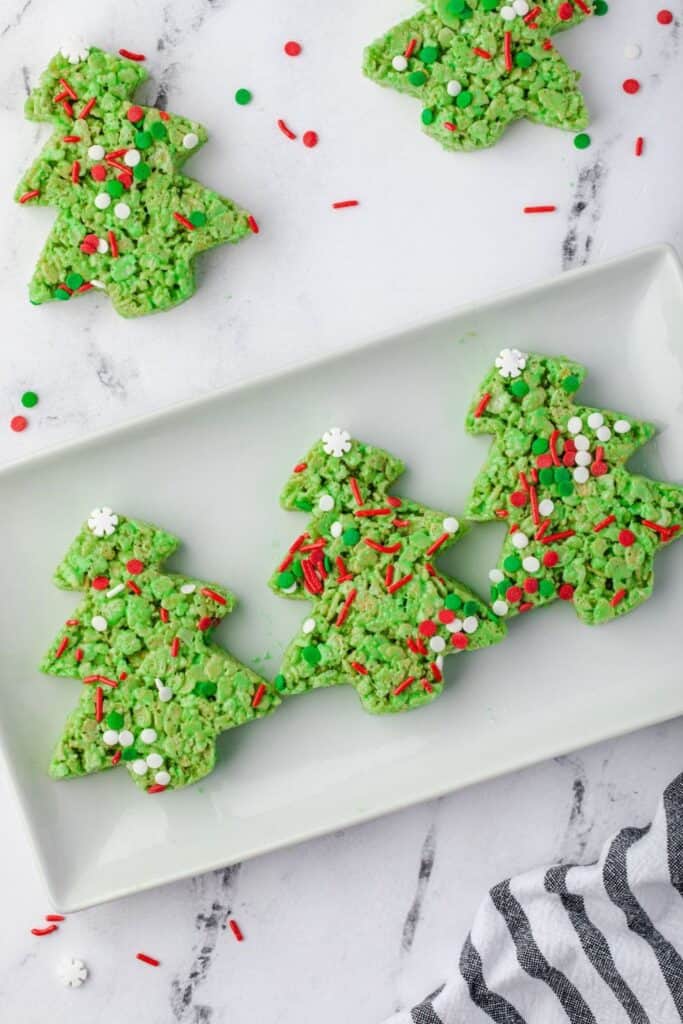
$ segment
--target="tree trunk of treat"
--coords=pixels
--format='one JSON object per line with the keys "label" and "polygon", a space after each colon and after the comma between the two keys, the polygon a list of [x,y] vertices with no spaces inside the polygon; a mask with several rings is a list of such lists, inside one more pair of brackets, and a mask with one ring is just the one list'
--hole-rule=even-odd
{"label": "tree trunk of treat", "polygon": [[312,601],[311,614],[287,649],[275,685],[284,696],[323,686],[350,684],[357,690],[366,710],[376,713],[399,711],[425,704],[441,693],[444,684],[443,659],[449,653],[482,648],[503,639],[505,627],[475,594],[462,584],[441,574],[434,563],[441,553],[466,531],[455,517],[388,494],[388,489],[403,470],[403,464],[388,453],[351,439],[349,433],[333,427],[296,467],[282,495],[283,507],[313,513],[307,529],[291,544],[271,580],[271,589],[285,596]]}
{"label": "tree trunk of treat", "polygon": [[[379,84],[416,97],[423,104],[420,118],[424,131],[448,149],[467,151],[493,145],[511,122],[523,118],[574,132],[587,126],[588,116],[578,85],[580,74],[570,69],[549,40],[551,33],[572,27],[592,12],[588,4],[560,5],[544,2],[535,5],[523,0],[500,4],[495,0],[476,3],[465,0],[426,0],[426,9],[392,29],[366,49],[363,68],[366,75]],[[558,12],[561,7],[569,7],[569,11]]]}
{"label": "tree trunk of treat", "polygon": [[476,480],[467,507],[468,516],[478,521],[497,520],[506,523],[507,533],[498,565],[490,571],[492,609],[501,617],[528,611],[558,599],[574,604],[577,615],[588,624],[603,623],[632,610],[651,595],[654,581],[654,558],[660,548],[683,535],[683,488],[630,473],[625,465],[630,456],[654,435],[654,427],[622,414],[577,405],[574,398],[586,373],[583,367],[562,358],[548,358],[505,348],[484,381],[466,419],[469,432],[495,435],[486,464]]}
{"label": "tree trunk of treat", "polygon": [[69,716],[49,770],[54,778],[72,778],[124,764],[138,785],[152,793],[197,782],[213,769],[215,758],[215,740],[220,733],[268,714],[280,701],[268,682],[210,640],[213,628],[234,606],[234,598],[219,586],[163,572],[160,567],[177,545],[175,538],[153,526],[119,516],[107,508],[95,509],[54,575],[58,587],[87,592],[85,597],[54,642],[40,669],[50,674],[82,680],[81,700]]}
{"label": "tree trunk of treat", "polygon": [[[16,191],[19,203],[56,206],[60,212],[40,258],[28,292],[33,305],[52,300],[66,301],[91,290],[106,290],[120,315],[131,317],[166,309],[190,297],[194,291],[193,260],[198,253],[225,242],[236,243],[250,231],[249,215],[232,202],[180,173],[181,166],[207,139],[204,127],[181,117],[131,103],[130,97],[147,73],[134,61],[84,46],[72,61],[61,53],[54,58],[25,105],[27,118],[52,122],[56,131]],[[65,91],[68,86],[68,101],[57,100]]]}

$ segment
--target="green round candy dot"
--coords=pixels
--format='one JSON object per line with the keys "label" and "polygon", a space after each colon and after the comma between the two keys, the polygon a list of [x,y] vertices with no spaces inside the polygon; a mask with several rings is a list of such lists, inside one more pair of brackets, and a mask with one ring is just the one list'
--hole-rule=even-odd
{"label": "green round candy dot", "polygon": [[53,298],[62,301],[67,301],[70,297],[70,293],[65,288],[60,286],[61,287],[57,287],[53,293]]}
{"label": "green round candy dot", "polygon": [[424,125],[428,125],[432,124],[435,116],[433,111],[429,108],[425,108],[421,114],[421,119]]}
{"label": "green round candy dot", "polygon": [[481,0],[481,7],[484,11],[489,12],[496,9],[498,6],[498,0]]}
{"label": "green round candy dot", "polygon": [[81,287],[84,282],[84,278],[80,274],[76,272],[72,272],[67,275],[66,280],[66,284],[70,289],[75,290]]}
{"label": "green round candy dot", "polygon": [[162,121],[154,121],[150,127],[150,132],[155,140],[162,140],[166,138],[168,134],[167,128]]}
{"label": "green round candy dot", "polygon": [[124,724],[124,716],[120,712],[112,711],[107,715],[106,720],[107,726],[111,729],[120,729]]}
{"label": "green round candy dot", "polygon": [[553,469],[548,467],[549,468],[542,468],[539,472],[539,479],[542,484],[547,485],[554,483],[554,474]]}
{"label": "green round candy dot", "polygon": [[284,675],[278,674],[274,679],[274,683],[275,689],[281,692],[285,690],[286,686],[286,680]]}
{"label": "green round candy dot", "polygon": [[434,63],[439,58],[439,49],[434,46],[425,46],[419,51],[418,56],[421,61],[426,64]]}
{"label": "green round candy dot", "polygon": [[130,761],[138,759],[139,755],[135,747],[131,745],[122,749],[122,759],[125,761]]}
{"label": "green round candy dot", "polygon": [[590,146],[591,140],[590,136],[586,133],[580,133],[574,137],[574,146],[578,149],[582,150],[587,148]]}
{"label": "green round candy dot", "polygon": [[459,610],[462,605],[462,599],[456,594],[449,594],[445,599],[445,607],[450,610],[455,611]]}
{"label": "green round candy dot", "polygon": [[477,615],[480,609],[477,601],[471,600],[464,603],[463,614],[466,616],[470,616]]}
{"label": "green round candy dot", "polygon": [[564,391],[568,393],[573,393],[577,391],[580,385],[580,380],[575,374],[567,377],[562,381],[561,385]]}
{"label": "green round candy dot", "polygon": [[564,466],[554,467],[553,473],[554,475],[554,480],[557,482],[567,481],[571,480],[571,474],[568,468]]}
{"label": "green round candy dot", "polygon": [[573,483],[571,481],[563,480],[558,483],[557,488],[558,494],[563,497],[568,497],[573,493],[574,489]]}
{"label": "green round candy dot", "polygon": [[471,92],[467,90],[462,90],[456,97],[455,101],[457,106],[463,109],[469,106],[473,102],[473,97]]}
{"label": "green round candy dot", "polygon": [[195,693],[203,697],[208,698],[215,696],[217,689],[217,684],[209,681],[201,681],[195,685]]}
{"label": "green round candy dot", "polygon": [[360,533],[354,526],[345,530],[342,535],[342,540],[345,545],[356,545],[360,539]]}
{"label": "green round candy dot", "polygon": [[497,598],[498,596],[498,587],[492,584],[490,587],[490,600],[492,604]]}
{"label": "green round candy dot", "polygon": [[460,15],[465,8],[465,0],[448,0],[447,9],[447,13],[454,15]]}
{"label": "green round candy dot", "polygon": [[238,105],[246,105],[250,103],[252,99],[252,95],[251,91],[245,88],[241,88],[236,91],[235,96],[235,100]]}
{"label": "green round candy dot", "polygon": [[604,16],[608,11],[608,4],[603,0],[596,0],[593,7],[594,13],[598,16]]}
{"label": "green round candy dot", "polygon": [[503,567],[507,573],[513,574],[521,568],[521,561],[519,557],[515,555],[510,555],[504,560]]}
{"label": "green round candy dot", "polygon": [[498,584],[497,591],[497,597],[505,598],[509,585],[510,581],[504,579]]}
{"label": "green round candy dot", "polygon": [[149,148],[153,142],[152,133],[145,131],[139,131],[135,133],[135,145],[137,149],[142,150]]}
{"label": "green round candy dot", "polygon": [[302,511],[306,512],[310,512],[313,510],[313,506],[310,500],[303,498],[299,498],[294,501],[295,507]]}
{"label": "green round candy dot", "polygon": [[314,666],[320,662],[321,656],[319,648],[315,646],[308,646],[302,649],[302,656],[309,665]]}
{"label": "green round candy dot", "polygon": [[532,453],[536,455],[540,455],[546,453],[548,450],[548,440],[544,438],[536,438],[532,444]]}
{"label": "green round candy dot", "polygon": [[510,387],[511,393],[516,397],[520,398],[524,397],[528,394],[530,389],[528,384],[522,380],[514,381]]}
{"label": "green round candy dot", "polygon": [[542,597],[547,597],[553,595],[555,591],[555,587],[552,581],[547,579],[540,580],[539,591]]}
{"label": "green round candy dot", "polygon": [[290,571],[299,579],[303,577],[303,570],[302,565],[300,560],[295,560],[292,564]]}
{"label": "green round candy dot", "polygon": [[427,81],[427,77],[423,71],[417,70],[409,74],[408,79],[411,85],[418,87],[422,86]]}
{"label": "green round candy dot", "polygon": [[285,571],[279,574],[277,582],[279,587],[282,589],[287,589],[295,584],[296,580],[294,574],[289,571]]}
{"label": "green round candy dot", "polygon": [[140,181],[144,181],[148,179],[151,173],[151,169],[148,164],[141,162],[133,168],[133,175],[136,180]]}
{"label": "green round candy dot", "polygon": [[120,181],[114,179],[108,181],[105,186],[106,192],[114,198],[118,198],[123,195],[124,187]]}
{"label": "green round candy dot", "polygon": [[189,215],[189,219],[192,224],[197,227],[205,226],[207,220],[206,214],[201,211],[194,211]]}
{"label": "green round candy dot", "polygon": [[515,57],[515,64],[519,67],[525,69],[530,67],[534,62],[532,56],[526,52],[522,51],[517,53]]}
{"label": "green round candy dot", "polygon": [[21,397],[21,401],[22,405],[26,408],[31,408],[37,405],[39,400],[38,396],[35,392],[31,391],[26,391]]}

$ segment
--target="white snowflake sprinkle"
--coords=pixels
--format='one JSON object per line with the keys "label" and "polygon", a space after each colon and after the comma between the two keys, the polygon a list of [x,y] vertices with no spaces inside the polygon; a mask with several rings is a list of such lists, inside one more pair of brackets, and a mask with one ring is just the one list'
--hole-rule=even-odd
{"label": "white snowflake sprinkle", "polygon": [[98,537],[109,536],[114,533],[119,520],[117,515],[113,513],[111,508],[105,507],[96,508],[91,512],[87,522],[88,527],[93,534]]}
{"label": "white snowflake sprinkle", "polygon": [[519,377],[526,366],[527,355],[516,349],[509,349],[507,348],[502,350],[496,359],[495,364],[499,371],[501,377],[505,379]]}
{"label": "white snowflake sprinkle", "polygon": [[77,64],[84,60],[89,56],[90,48],[81,36],[73,36],[66,40],[60,47],[59,53],[71,64]]}
{"label": "white snowflake sprinkle", "polygon": [[72,988],[80,987],[88,978],[88,968],[82,960],[75,958],[71,958],[62,961],[57,968],[57,976],[64,986]]}
{"label": "white snowflake sprinkle", "polygon": [[340,458],[351,449],[351,436],[349,432],[336,427],[332,427],[322,435],[322,439],[324,452],[336,458]]}

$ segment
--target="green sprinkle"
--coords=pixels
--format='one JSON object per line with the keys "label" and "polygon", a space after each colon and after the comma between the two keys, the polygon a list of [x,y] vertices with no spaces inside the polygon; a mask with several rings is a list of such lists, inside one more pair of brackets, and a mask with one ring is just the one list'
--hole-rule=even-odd
{"label": "green sprinkle", "polygon": [[561,383],[563,390],[568,393],[573,393],[577,391],[580,386],[580,381],[579,377],[575,375],[572,375],[565,378]]}
{"label": "green sprinkle", "polygon": [[122,759],[125,761],[129,761],[136,760],[139,756],[139,755],[135,747],[133,745],[123,748],[122,753]]}
{"label": "green sprinkle", "polygon": [[61,287],[57,287],[53,293],[53,297],[58,300],[65,301],[69,299],[70,295],[68,291],[64,288],[60,286]]}
{"label": "green sprinkle", "polygon": [[154,121],[150,127],[150,132],[155,140],[162,140],[166,138],[168,134],[167,128],[162,121]]}
{"label": "green sprinkle", "polygon": [[151,169],[149,165],[143,162],[141,162],[133,168],[133,175],[136,180],[140,181],[144,181],[148,179],[151,173]]}
{"label": "green sprinkle", "polygon": [[540,455],[546,453],[548,450],[549,444],[547,439],[543,438],[536,438],[532,444],[532,453],[536,455]]}
{"label": "green sprinkle", "polygon": [[411,85],[418,87],[422,86],[426,82],[427,78],[426,74],[422,71],[418,70],[409,74],[408,79]]}
{"label": "green sprinkle", "polygon": [[548,468],[542,468],[539,472],[539,479],[542,484],[547,485],[552,484],[555,478],[554,473],[552,468],[546,467]]}
{"label": "green sprinkle", "polygon": [[448,0],[447,9],[447,13],[453,15],[460,15],[465,8],[465,0]]}
{"label": "green sprinkle", "polygon": [[295,507],[302,511],[306,512],[310,512],[313,510],[313,506],[310,500],[303,498],[297,498],[294,503]]}
{"label": "green sprinkle", "polygon": [[455,611],[459,610],[462,605],[462,600],[458,595],[453,593],[448,595],[445,599],[445,607],[450,610]]}
{"label": "green sprinkle", "polygon": [[422,112],[421,117],[423,124],[428,125],[432,124],[435,116],[433,111],[429,108],[425,108]]}
{"label": "green sprinkle", "polygon": [[146,131],[139,131],[135,133],[135,145],[140,151],[148,148],[152,145],[153,141],[151,133]]}
{"label": "green sprinkle", "polygon": [[66,284],[70,289],[75,290],[79,288],[84,283],[84,279],[78,272],[72,272],[67,275],[66,280]]}
{"label": "green sprinkle", "polygon": [[26,408],[30,408],[35,407],[38,403],[39,399],[37,393],[30,391],[26,391],[21,397],[21,401],[22,405]]}
{"label": "green sprinkle", "polygon": [[503,566],[506,572],[512,574],[516,573],[521,567],[521,561],[519,557],[515,555],[509,555],[504,561]]}
{"label": "green sprinkle", "polygon": [[516,380],[510,387],[510,391],[515,397],[522,398],[528,394],[530,389],[528,384],[522,380]]}
{"label": "green sprinkle", "polygon": [[350,527],[343,532],[342,537],[343,543],[350,546],[357,544],[360,539],[360,531],[354,527]]}
{"label": "green sprinkle", "polygon": [[498,0],[481,0],[481,7],[484,11],[488,12],[492,11],[496,9],[498,5]]}
{"label": "green sprinkle", "polygon": [[314,666],[320,662],[321,656],[319,648],[315,646],[308,646],[302,649],[302,656],[309,665]]}
{"label": "green sprinkle", "polygon": [[599,16],[603,16],[607,13],[609,8],[608,3],[603,0],[595,0],[594,7],[594,11],[595,15]]}
{"label": "green sprinkle", "polygon": [[508,580],[503,580],[498,584],[497,591],[497,596],[505,599],[508,590],[510,581]]}
{"label": "green sprinkle", "polygon": [[112,711],[107,715],[106,720],[107,726],[111,729],[121,729],[124,724],[124,717],[120,712]]}
{"label": "green sprinkle", "polygon": [[571,480],[571,474],[568,468],[564,466],[554,467],[553,473],[555,482],[565,482]]}
{"label": "green sprinkle", "polygon": [[195,695],[201,696],[207,698],[215,696],[217,689],[217,684],[209,681],[202,681],[195,684],[194,691]]}
{"label": "green sprinkle", "polygon": [[206,214],[201,211],[194,211],[189,215],[189,219],[192,224],[197,227],[205,226],[207,220]]}
{"label": "green sprinkle", "polygon": [[466,616],[471,616],[479,614],[480,610],[479,605],[477,601],[470,600],[464,603],[463,614]]}
{"label": "green sprinkle", "polygon": [[439,58],[439,49],[435,46],[425,46],[419,51],[418,56],[421,61],[426,64],[434,63]]}
{"label": "green sprinkle", "polygon": [[467,90],[463,90],[457,95],[455,100],[456,104],[459,108],[463,109],[467,107],[471,104],[473,100],[473,96],[471,92]]}
{"label": "green sprinkle", "polygon": [[252,99],[252,95],[251,91],[245,88],[241,88],[236,91],[234,98],[237,104],[242,106],[246,105],[250,103]]}
{"label": "green sprinkle", "polygon": [[274,677],[274,683],[275,689],[281,692],[286,689],[286,680],[284,675],[279,674]]}
{"label": "green sprinkle", "polygon": [[552,581],[547,579],[540,580],[539,589],[540,594],[544,597],[548,597],[552,596],[555,592],[555,586]]}
{"label": "green sprinkle", "polygon": [[295,560],[292,564],[291,568],[291,572],[299,579],[303,577],[303,569],[300,560]]}
{"label": "green sprinkle", "polygon": [[285,571],[280,573],[277,580],[278,587],[282,589],[288,589],[296,583],[296,579],[293,573],[289,571]]}
{"label": "green sprinkle", "polygon": [[515,57],[515,64],[519,67],[525,69],[529,68],[534,62],[533,57],[528,53],[523,51],[517,53]]}
{"label": "green sprinkle", "polygon": [[106,183],[105,188],[107,193],[114,198],[118,198],[123,195],[124,188],[123,184],[115,178],[114,180],[110,180]]}
{"label": "green sprinkle", "polygon": [[587,148],[590,146],[591,140],[590,136],[586,133],[580,133],[574,137],[574,146],[578,149],[582,150]]}
{"label": "green sprinkle", "polygon": [[490,601],[493,602],[497,599],[498,595],[498,588],[492,584],[490,588]]}
{"label": "green sprinkle", "polygon": [[570,481],[564,480],[559,482],[557,486],[558,494],[563,497],[567,497],[571,495],[574,490],[574,484]]}

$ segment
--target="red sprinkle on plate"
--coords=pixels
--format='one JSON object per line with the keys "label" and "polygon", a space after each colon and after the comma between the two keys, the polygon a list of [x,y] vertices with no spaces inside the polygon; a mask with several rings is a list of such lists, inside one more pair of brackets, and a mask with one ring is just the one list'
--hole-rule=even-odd
{"label": "red sprinkle on plate", "polygon": [[669,25],[673,20],[673,15],[671,11],[667,9],[663,9],[658,12],[656,17],[659,24],[664,25]]}
{"label": "red sprinkle on plate", "polygon": [[345,200],[343,201],[339,201],[332,204],[333,209],[341,209],[358,206],[360,202],[357,200]]}
{"label": "red sprinkle on plate", "polygon": [[319,139],[318,134],[314,131],[306,131],[302,138],[303,144],[308,148],[312,148],[317,146]]}
{"label": "red sprinkle on plate", "polygon": [[547,213],[551,212],[555,212],[557,208],[555,205],[541,205],[537,206],[527,206],[523,208],[523,212],[526,214]]}
{"label": "red sprinkle on plate", "polygon": [[633,94],[637,93],[640,89],[640,83],[635,79],[629,78],[624,81],[622,85],[623,91],[629,94]]}
{"label": "red sprinkle on plate", "polygon": [[293,57],[299,56],[302,52],[302,48],[301,44],[294,40],[290,40],[284,44],[284,51],[288,56]]}
{"label": "red sprinkle on plate", "polygon": [[118,50],[119,55],[130,60],[138,62],[144,61],[146,59],[144,54],[133,52],[123,48]]}
{"label": "red sprinkle on plate", "polygon": [[136,958],[141,961],[152,966],[157,967],[161,964],[159,960],[144,953],[140,952],[136,954]]}
{"label": "red sprinkle on plate", "polygon": [[15,432],[23,432],[27,428],[28,424],[27,418],[22,415],[18,415],[13,417],[10,421],[10,428]]}

